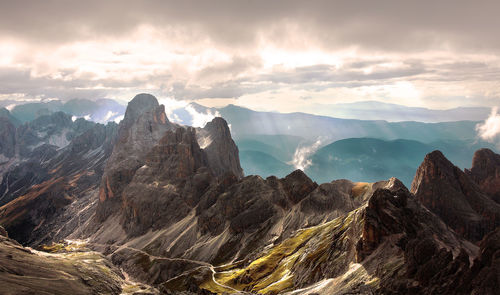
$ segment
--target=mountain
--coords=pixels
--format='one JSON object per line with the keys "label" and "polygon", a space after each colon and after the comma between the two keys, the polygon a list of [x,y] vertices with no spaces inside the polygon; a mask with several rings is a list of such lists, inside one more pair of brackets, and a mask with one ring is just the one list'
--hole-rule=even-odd
{"label": "mountain", "polygon": [[21,123],[18,119],[13,116],[6,108],[0,108],[0,118],[4,118],[10,122],[16,127],[20,125]]}
{"label": "mountain", "polygon": [[257,134],[243,137],[238,137],[235,141],[240,151],[257,151],[266,153],[278,159],[283,162],[290,162],[293,158],[295,152],[299,145],[307,145],[312,143],[301,137],[290,135],[277,134],[271,135]]}
{"label": "mountain", "polygon": [[236,139],[260,134],[271,135],[277,134],[298,136],[313,142],[321,138],[323,142],[331,142],[348,138],[368,137],[389,140],[401,139],[416,140],[425,143],[441,140],[474,140],[478,137],[474,126],[479,122],[469,121],[464,121],[433,123],[427,123],[407,121],[403,122],[389,122],[385,120],[366,120],[344,119],[300,113],[285,113],[259,112],[236,106],[230,105],[223,108],[217,109],[221,116],[227,120]]}
{"label": "mountain", "polygon": [[89,99],[74,99],[64,102],[57,100],[46,102],[20,104],[13,107],[11,112],[13,116],[23,123],[31,121],[42,115],[48,115],[57,112],[63,112],[76,117],[87,117],[87,119],[97,122],[104,123],[115,120],[122,116],[126,107],[113,100],[109,99],[87,100]]}
{"label": "mountain", "polygon": [[500,155],[496,154],[492,150],[483,148],[475,152],[472,163],[472,168],[464,170],[468,176],[478,184],[482,191],[490,195],[492,199],[498,203],[500,203]]}
{"label": "mountain", "polygon": [[[479,241],[488,233],[500,226],[500,204],[493,201],[491,197],[484,193],[479,186],[463,171],[459,168],[455,166],[439,151],[434,151],[426,156],[424,160],[418,169],[412,184],[411,189],[417,199],[421,201],[427,208],[442,218],[444,222],[460,234],[472,241]],[[495,187],[496,193],[500,192],[500,187]]]}
{"label": "mountain", "polygon": [[256,135],[242,138],[235,140],[239,150],[240,154],[241,165],[245,173],[250,175],[254,174],[264,177],[274,175],[282,178],[296,169],[290,164],[293,160],[295,152],[299,146],[311,144],[304,139],[300,137],[289,135]]}
{"label": "mountain", "polygon": [[[360,106],[351,109],[363,109],[374,115],[376,119],[363,115],[357,116],[353,119],[328,115],[323,116],[306,113],[284,113],[256,111],[232,104],[219,108],[210,108],[194,103],[170,110],[170,115],[175,122],[191,125],[196,116],[221,116],[228,122],[235,140],[254,139],[265,142],[260,136],[281,135],[294,136],[314,142],[320,138],[324,142],[331,142],[348,138],[368,137],[389,140],[402,139],[415,140],[427,143],[443,140],[477,140],[475,125],[487,118],[490,112],[489,108],[459,108],[445,111],[421,109],[381,103],[366,102],[355,104]],[[406,118],[409,109],[418,113],[430,112],[434,115],[410,115]],[[401,120],[393,120],[394,114],[401,115]]]}
{"label": "mountain", "polygon": [[244,169],[245,173],[252,175],[259,175],[263,177],[266,177],[274,175],[280,177],[284,177],[295,169],[293,166],[285,163],[268,154],[258,151],[248,150],[244,150],[239,153],[241,164]]}
{"label": "mountain", "polygon": [[[417,169],[425,155],[435,150],[440,150],[450,159],[461,168],[470,167],[470,161],[478,147],[490,147],[494,149],[494,145],[482,143],[475,141],[438,141],[427,144],[412,140],[395,140],[389,141],[372,138],[350,138],[334,142],[319,149],[310,156],[311,165],[305,171],[315,180],[319,182],[325,182],[331,179],[347,178],[352,180],[372,182],[382,178],[388,178],[397,175],[406,185],[410,186]],[[496,175],[492,170],[488,175]]]}
{"label": "mountain", "polygon": [[346,178],[356,181],[374,182],[379,179],[388,178],[397,175],[405,184],[410,184],[417,168],[421,160],[428,152],[433,151],[431,147],[417,141],[407,140],[402,140],[386,141],[378,139],[368,138],[354,138],[337,141],[318,150],[311,158],[311,165],[305,170],[312,178],[320,182],[324,182],[330,179]]}
{"label": "mountain", "polygon": [[2,175],[0,185],[0,221],[17,241],[27,244],[37,245],[67,234],[74,231],[80,224],[80,216],[74,216],[75,211],[86,215],[96,202],[92,198],[92,192],[96,190],[104,169],[104,165],[110,154],[115,141],[117,126],[114,122],[106,126],[81,119],[72,122],[70,115],[59,112],[49,115],[40,117],[33,121],[22,125],[16,129],[15,152],[9,162],[3,166],[5,171]]}
{"label": "mountain", "polygon": [[482,107],[462,107],[440,110],[417,107],[409,107],[402,105],[373,101],[359,101],[361,102],[330,104],[314,105],[304,110],[308,112],[338,118],[369,120],[386,120],[391,122],[406,121],[414,121],[430,123],[441,122],[462,121],[460,120],[481,121],[487,119],[490,113],[490,108]]}
{"label": "mountain", "polygon": [[[37,129],[27,123],[18,128],[48,146],[41,151],[29,147],[6,171],[2,180],[3,194],[12,196],[0,209],[0,223],[7,231],[1,229],[0,250],[0,288],[7,286],[13,293],[44,291],[50,293],[74,293],[228,294],[495,294],[499,287],[500,232],[496,216],[500,214],[499,205],[492,200],[494,192],[483,192],[497,168],[496,155],[479,151],[472,169],[476,179],[452,164],[439,151],[426,155],[418,171],[410,192],[398,178],[369,182],[355,182],[344,179],[318,184],[298,169],[283,177],[244,175],[240,165],[240,152],[232,137],[232,128],[223,118],[215,118],[201,129],[172,123],[167,117],[164,108],[153,95],[139,94],[129,102],[123,119],[118,125],[111,123],[105,126],[80,119],[74,122],[60,115],[40,117]],[[380,150],[381,158],[395,157],[395,162],[403,161],[404,147],[415,153],[421,151],[422,143],[372,141]],[[61,130],[69,130],[66,145],[52,146],[49,138],[60,136]],[[367,152],[365,146],[345,145],[342,152],[353,155]],[[129,277],[139,285],[132,293]],[[28,163],[39,170],[34,174]],[[23,246],[38,247],[38,252]],[[264,146],[253,142],[251,148]],[[12,238],[22,242],[24,246],[15,243]],[[48,279],[32,280],[37,276]]]}

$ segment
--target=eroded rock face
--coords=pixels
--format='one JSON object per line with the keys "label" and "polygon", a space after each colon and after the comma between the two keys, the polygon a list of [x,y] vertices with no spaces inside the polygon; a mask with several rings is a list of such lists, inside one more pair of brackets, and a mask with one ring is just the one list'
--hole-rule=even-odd
{"label": "eroded rock face", "polygon": [[210,183],[213,177],[206,168],[207,162],[205,154],[198,146],[193,128],[178,128],[174,131],[167,131],[164,136],[147,155],[143,166],[136,171],[133,178],[123,191],[123,218],[124,226],[130,234],[137,235],[151,229],[155,230],[163,228],[187,215],[198,202],[200,198]]}
{"label": "eroded rock face", "polygon": [[317,183],[313,182],[303,171],[298,169],[294,171],[285,177],[282,181],[284,189],[287,194],[289,198],[292,202],[297,203],[302,200],[315,189],[318,187]]}
{"label": "eroded rock face", "polygon": [[10,158],[14,157],[15,153],[16,137],[16,129],[14,125],[6,118],[0,116],[0,154],[4,158],[0,162],[4,162]]}
{"label": "eroded rock face", "polygon": [[160,106],[154,96],[147,94],[138,94],[133,100],[129,102],[125,115],[119,126],[117,142],[114,147],[101,181],[99,192],[99,204],[97,212],[97,216],[99,220],[103,221],[119,209],[122,199],[121,195],[124,189],[131,181],[137,169],[144,165],[145,157],[163,136],[165,132],[173,128],[173,126],[168,120],[164,111],[164,106]]}
{"label": "eroded rock face", "polygon": [[443,221],[460,234],[472,241],[480,241],[484,235],[493,230],[500,225],[500,206],[485,194],[481,190],[479,186],[466,174],[446,159],[442,153],[438,151],[434,151],[426,156],[422,164],[418,169],[414,180],[412,184],[411,190],[419,201],[430,210],[443,219]]}
{"label": "eroded rock face", "polygon": [[466,169],[465,171],[468,176],[478,184],[482,191],[491,197],[495,202],[500,203],[500,155],[495,153],[489,149],[480,149],[474,153],[472,164],[472,168],[470,170]]}
{"label": "eroded rock face", "polygon": [[71,255],[51,254],[35,251],[21,246],[15,241],[0,234],[0,294],[80,294],[84,295],[91,294],[121,294],[122,290],[123,278],[119,270],[115,267],[102,255],[98,253],[75,253]]}
{"label": "eroded rock face", "polygon": [[231,137],[228,125],[222,118],[216,118],[203,128],[184,127],[169,122],[164,111],[164,106],[160,106],[152,95],[140,94],[129,103],[124,120],[120,123],[118,139],[104,173],[99,190],[99,201],[97,215],[99,222],[104,222],[111,216],[119,216],[120,221],[127,233],[133,236],[144,234],[146,230],[163,228],[181,219],[194,209],[209,186],[217,186],[219,181],[232,177],[241,178],[243,174],[239,163],[238,150]]}
{"label": "eroded rock face", "polygon": [[117,126],[114,122],[107,125],[97,124],[74,138],[68,146],[58,150],[50,145],[43,145],[32,151],[30,159],[10,169],[4,176],[0,186],[0,220],[7,230],[14,233],[13,237],[24,244],[35,245],[64,237],[73,232],[87,220],[89,211],[95,211],[94,201],[91,196],[100,183],[106,161],[109,157],[116,137]]}
{"label": "eroded rock face", "polygon": [[229,127],[226,121],[222,118],[216,117],[203,128],[197,130],[198,143],[203,148],[206,153],[208,161],[208,164],[216,176],[220,176],[230,172],[239,178],[243,178],[243,171],[240,165],[238,148],[232,139]]}

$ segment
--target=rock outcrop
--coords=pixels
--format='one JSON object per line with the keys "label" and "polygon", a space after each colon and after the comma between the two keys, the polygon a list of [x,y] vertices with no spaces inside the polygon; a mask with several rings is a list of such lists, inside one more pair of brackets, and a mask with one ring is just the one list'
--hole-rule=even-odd
{"label": "rock outcrop", "polygon": [[0,162],[4,162],[11,158],[15,156],[16,136],[16,129],[14,125],[11,121],[6,118],[0,116],[0,154],[1,160]]}
{"label": "rock outcrop", "polygon": [[124,287],[132,287],[125,280],[119,269],[114,266],[106,257],[99,253],[80,250],[70,253],[63,253],[51,254],[22,247],[19,243],[0,233],[0,294],[79,294],[83,295],[92,294],[127,294],[123,292]]}
{"label": "rock outcrop", "polygon": [[207,123],[206,126],[197,130],[197,135],[199,144],[207,154],[208,164],[216,176],[220,176],[230,172],[239,178],[243,178],[243,171],[240,165],[238,148],[232,139],[229,127],[226,121],[220,117],[216,117],[212,121]]}
{"label": "rock outcrop", "polygon": [[480,149],[474,153],[471,170],[467,169],[465,171],[468,176],[478,184],[482,191],[488,195],[496,202],[500,204],[500,155],[495,153],[489,149]]}
{"label": "rock outcrop", "polygon": [[160,106],[154,96],[147,94],[139,94],[129,103],[124,118],[119,125],[117,142],[114,147],[100,184],[99,195],[100,202],[98,207],[97,216],[100,221],[106,220],[109,216],[117,211],[121,204],[122,200],[121,195],[124,189],[131,181],[136,171],[144,165],[145,157],[164,135],[166,131],[170,130],[175,127],[168,120],[164,111],[164,106]]}
{"label": "rock outcrop", "polygon": [[163,106],[159,105],[155,97],[147,94],[139,94],[128,105],[124,120],[120,123],[117,142],[104,172],[99,191],[99,203],[97,212],[98,222],[104,222],[111,216],[118,216],[122,225],[128,234],[133,236],[143,234],[148,230],[162,228],[183,218],[195,207],[210,184],[217,185],[218,180],[232,175],[238,179],[244,175],[239,164],[238,150],[231,137],[228,125],[222,118],[216,118],[203,128],[194,128],[176,125],[168,121]]}
{"label": "rock outcrop", "polygon": [[440,217],[447,224],[458,233],[470,240],[476,242],[482,239],[484,235],[497,228],[500,224],[500,205],[483,193],[478,185],[465,173],[446,159],[442,153],[438,151],[434,151],[426,156],[423,162],[417,171],[412,185],[411,190],[419,201],[430,210]]}

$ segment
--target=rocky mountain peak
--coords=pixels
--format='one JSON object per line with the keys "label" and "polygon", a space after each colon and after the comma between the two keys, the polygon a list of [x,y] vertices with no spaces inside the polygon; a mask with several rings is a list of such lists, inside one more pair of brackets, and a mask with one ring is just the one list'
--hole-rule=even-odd
{"label": "rocky mountain peak", "polygon": [[492,199],[498,203],[500,203],[500,155],[495,153],[489,149],[484,148],[479,150],[474,153],[472,164],[472,168],[465,171],[480,187],[482,191],[489,195]]}
{"label": "rocky mountain peak", "polygon": [[[491,150],[487,148],[477,150],[474,154],[472,164],[472,168],[480,169],[484,169],[488,171],[494,172],[496,167],[500,164],[500,155],[495,153]],[[489,170],[485,168],[490,168]]]}
{"label": "rocky mountain peak", "polygon": [[150,94],[142,93],[135,96],[128,104],[125,114],[124,120],[128,121],[136,119],[142,114],[146,111],[153,109],[159,106],[157,98]]}
{"label": "rocky mountain peak", "polygon": [[436,150],[426,155],[423,161],[417,170],[416,174],[411,186],[411,191],[414,192],[418,191],[419,187],[423,181],[430,181],[434,179],[436,180],[438,179],[456,184],[457,184],[456,174],[461,172],[459,168],[455,166],[445,157],[441,151]]}
{"label": "rocky mountain peak", "polygon": [[295,203],[299,202],[315,189],[318,187],[318,184],[310,179],[302,170],[298,169],[288,175],[282,180],[284,185],[285,190],[291,200]]}
{"label": "rocky mountain peak", "polygon": [[417,171],[411,187],[411,192],[415,194],[416,198],[424,204],[431,211],[442,218],[445,223],[446,223],[458,233],[472,241],[479,241],[485,234],[493,229],[500,224],[500,206],[491,200],[470,177],[459,168],[455,166],[439,151],[435,151],[427,155]]}
{"label": "rocky mountain peak", "polygon": [[124,119],[119,125],[118,138],[104,172],[100,187],[99,197],[100,201],[98,209],[98,217],[102,220],[106,219],[110,214],[116,211],[116,206],[120,205],[122,191],[134,176],[136,171],[145,164],[145,157],[161,139],[168,130],[171,130],[176,127],[168,121],[163,105],[159,105],[157,99],[153,96],[149,94],[138,94],[129,102]]}
{"label": "rocky mountain peak", "polygon": [[216,116],[212,121],[207,123],[205,127],[197,129],[197,138],[199,146],[206,152],[209,166],[215,174],[217,176],[221,176],[227,173],[232,173],[239,178],[243,178],[243,171],[240,165],[238,148],[232,139],[230,129],[226,121],[222,118]]}

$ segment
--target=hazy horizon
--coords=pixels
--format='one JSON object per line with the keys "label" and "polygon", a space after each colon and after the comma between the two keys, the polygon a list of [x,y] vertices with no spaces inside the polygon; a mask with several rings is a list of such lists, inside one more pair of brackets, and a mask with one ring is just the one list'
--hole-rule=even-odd
{"label": "hazy horizon", "polygon": [[203,1],[88,1],[84,3],[71,1],[27,1],[0,1],[0,100],[35,100],[109,97],[125,103],[138,92],[152,93],[160,98],[169,98],[180,101],[195,101],[206,106],[220,106],[232,103],[253,109],[284,112],[302,111],[305,107],[312,113],[318,113],[325,104],[375,101],[435,109],[446,109],[464,106],[494,107],[500,105],[500,44],[496,37],[500,21],[496,15],[500,5],[494,1],[483,2],[479,5],[465,1],[420,1],[416,3],[402,3],[398,1],[379,1],[372,3],[333,1],[215,1],[210,3]]}

